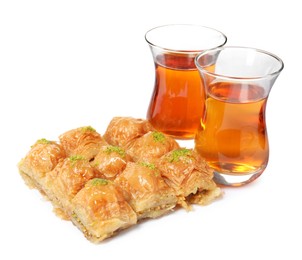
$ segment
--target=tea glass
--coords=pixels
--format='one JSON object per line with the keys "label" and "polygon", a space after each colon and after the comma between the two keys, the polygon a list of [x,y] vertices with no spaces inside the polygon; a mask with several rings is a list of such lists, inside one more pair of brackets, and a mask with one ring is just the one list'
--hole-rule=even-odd
{"label": "tea glass", "polygon": [[205,86],[206,101],[205,102],[205,112],[200,123],[195,139],[195,148],[201,156],[205,158],[209,165],[214,171],[214,180],[219,184],[231,186],[240,186],[251,182],[261,175],[265,169],[267,165],[269,157],[269,148],[265,116],[266,105],[268,96],[275,81],[284,67],[282,60],[275,55],[265,51],[252,48],[227,46],[205,51],[197,56],[195,62]]}
{"label": "tea glass", "polygon": [[145,38],[150,47],[153,57],[155,65],[155,83],[147,114],[147,118],[156,129],[178,139],[193,139],[202,116],[204,112],[204,101],[205,97],[203,84],[194,62],[195,57],[202,51],[222,46],[226,43],[227,39],[224,34],[214,29],[198,25],[174,24],[157,27],[150,30],[145,34]]}

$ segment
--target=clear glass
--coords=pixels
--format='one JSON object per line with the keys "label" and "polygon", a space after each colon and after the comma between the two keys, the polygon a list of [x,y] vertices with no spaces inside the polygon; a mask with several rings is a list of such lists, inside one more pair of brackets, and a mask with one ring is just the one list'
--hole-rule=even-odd
{"label": "clear glass", "polygon": [[240,186],[248,183],[254,180],[262,174],[267,165],[269,157],[269,148],[265,117],[265,113],[268,95],[275,81],[284,67],[282,60],[273,54],[257,49],[241,47],[222,47],[203,52],[197,56],[195,62],[204,83],[206,97],[205,106],[205,112],[200,123],[195,139],[195,148],[201,156],[205,158],[209,164],[214,170],[215,181],[220,184],[231,186]]}
{"label": "clear glass", "polygon": [[176,138],[181,139],[193,139],[202,116],[204,112],[204,101],[205,97],[203,84],[194,62],[196,56],[202,51],[212,48],[222,46],[226,43],[227,39],[225,35],[218,31],[207,27],[196,25],[165,25],[150,30],[146,33],[145,38],[150,47],[153,57],[155,65],[155,83],[153,92],[147,114],[147,118],[156,129]]}

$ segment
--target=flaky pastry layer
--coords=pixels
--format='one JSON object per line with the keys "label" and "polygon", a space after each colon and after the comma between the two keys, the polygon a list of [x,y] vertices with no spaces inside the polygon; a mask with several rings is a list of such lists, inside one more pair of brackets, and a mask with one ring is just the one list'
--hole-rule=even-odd
{"label": "flaky pastry layer", "polygon": [[72,221],[83,233],[87,239],[93,242],[99,242],[116,234],[121,230],[137,224],[139,220],[146,218],[156,218],[171,211],[179,205],[189,209],[191,204],[207,205],[222,194],[213,180],[213,174],[203,159],[192,149],[180,148],[178,144],[174,139],[154,130],[148,121],[129,117],[116,117],[110,122],[103,137],[90,126],[73,129],[60,135],[58,142],[41,139],[35,143],[27,154],[18,164],[19,171],[28,186],[37,189],[52,202],[55,212],[61,217]]}

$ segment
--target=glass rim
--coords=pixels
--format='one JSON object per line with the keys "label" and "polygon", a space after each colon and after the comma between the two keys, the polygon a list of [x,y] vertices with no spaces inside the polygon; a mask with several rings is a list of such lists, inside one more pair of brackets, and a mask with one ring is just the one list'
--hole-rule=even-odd
{"label": "glass rim", "polygon": [[[280,58],[276,55],[270,52],[260,49],[251,47],[235,46],[222,46],[220,47],[207,50],[206,50],[198,54],[195,58],[195,64],[198,69],[199,70],[203,73],[207,74],[214,77],[217,77],[225,79],[242,80],[258,80],[277,75],[282,71],[284,67],[284,63],[281,58]],[[224,50],[226,49],[242,49],[249,50],[269,56],[274,59],[280,64],[280,68],[275,71],[266,74],[261,76],[241,77],[236,76],[232,76],[214,73],[207,70],[202,66],[199,64],[198,60],[202,57],[208,54]]]}
{"label": "glass rim", "polygon": [[[227,38],[225,34],[218,30],[213,28],[197,24],[164,24],[166,25],[162,25],[154,27],[148,30],[145,34],[145,39],[148,44],[153,47],[159,48],[165,51],[173,53],[188,54],[194,54],[196,55],[205,50],[210,49],[217,48],[221,47],[225,45],[227,41]],[[149,38],[148,40],[148,35],[153,31],[164,28],[173,27],[175,26],[184,27],[189,27],[194,28],[192,27],[199,28],[197,27],[204,29],[214,32],[215,32],[221,36],[223,40],[221,44],[213,45],[213,47],[209,48],[189,50],[190,49],[182,49],[170,48],[162,46],[159,44],[153,43]]]}

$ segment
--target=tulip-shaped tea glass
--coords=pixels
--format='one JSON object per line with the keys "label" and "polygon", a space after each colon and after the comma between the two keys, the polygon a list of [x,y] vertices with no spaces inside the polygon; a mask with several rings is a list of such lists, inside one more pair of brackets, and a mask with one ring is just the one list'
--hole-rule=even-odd
{"label": "tulip-shaped tea glass", "polygon": [[146,33],[145,38],[150,47],[154,60],[156,73],[154,90],[152,95],[147,114],[147,118],[156,129],[179,139],[193,139],[197,129],[200,119],[203,115],[204,109],[204,88],[199,74],[194,62],[195,57],[202,51],[222,46],[226,43],[227,39],[225,35],[218,31],[207,27],[196,25],[166,25],[151,29]]}
{"label": "tulip-shaped tea glass", "polygon": [[195,137],[195,148],[201,156],[205,158],[209,165],[214,171],[214,178],[217,183],[232,186],[239,186],[251,182],[261,175],[267,165],[269,157],[269,148],[265,117],[266,104],[269,93],[274,83],[284,66],[282,60],[273,54],[257,49],[241,47],[222,47],[203,52],[197,56],[195,62],[204,83],[206,96],[205,109],[204,115],[200,123],[198,131]]}

